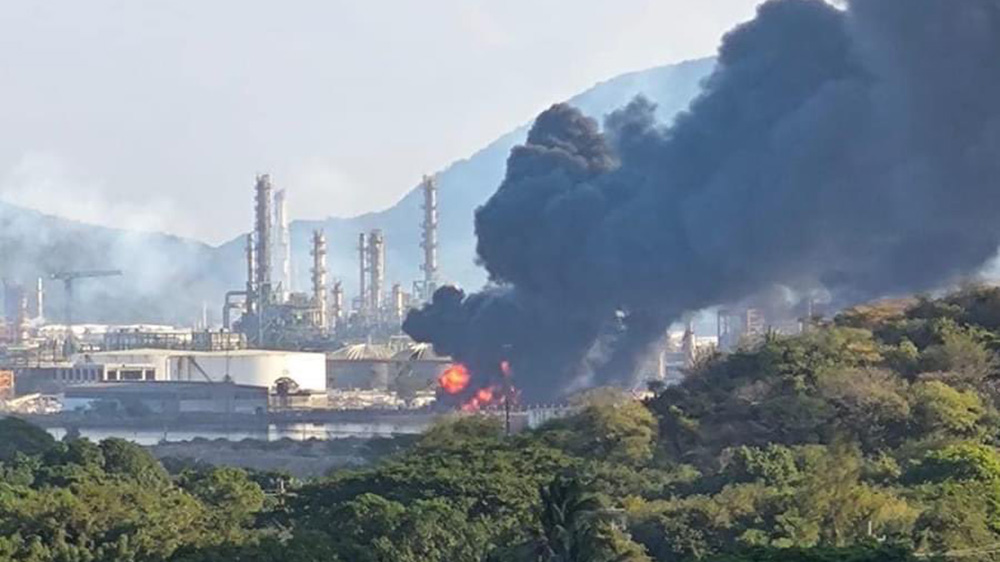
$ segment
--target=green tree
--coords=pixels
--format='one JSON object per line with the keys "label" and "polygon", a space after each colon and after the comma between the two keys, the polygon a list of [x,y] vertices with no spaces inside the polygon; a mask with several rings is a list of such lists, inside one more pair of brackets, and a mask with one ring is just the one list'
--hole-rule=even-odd
{"label": "green tree", "polygon": [[546,424],[538,433],[543,440],[576,456],[601,459],[614,463],[629,465],[640,465],[652,459],[658,432],[657,422],[651,411],[644,405],[633,400],[603,400],[586,404],[578,414]]}
{"label": "green tree", "polygon": [[344,558],[353,562],[473,562],[483,559],[490,545],[482,526],[467,518],[466,514],[441,500],[420,500],[409,506],[372,494],[363,494],[335,509],[328,535],[335,538],[338,550]]}
{"label": "green tree", "polygon": [[756,548],[740,553],[728,554],[710,558],[708,562],[916,562],[924,558],[917,558],[906,546],[894,545],[865,544],[850,547],[830,548],[826,547],[810,548],[791,548],[787,549],[773,548]]}
{"label": "green tree", "polygon": [[928,452],[922,460],[907,474],[907,479],[912,482],[929,482],[962,481],[969,480],[1000,485],[1000,454],[992,447],[976,443],[961,443]]}
{"label": "green tree", "polygon": [[917,432],[963,436],[971,436],[977,432],[977,424],[985,413],[985,407],[981,399],[975,392],[958,390],[940,381],[925,381],[914,384],[911,390],[911,405]]}
{"label": "green tree", "polygon": [[181,477],[181,487],[200,500],[211,510],[214,527],[221,532],[230,533],[236,532],[242,527],[252,522],[254,517],[264,506],[265,497],[261,487],[250,479],[245,471],[237,468],[221,467],[203,471],[186,471]]}
{"label": "green tree", "polygon": [[906,436],[906,428],[910,415],[910,407],[906,395],[906,382],[893,372],[882,369],[841,369],[826,373],[817,383],[817,390],[825,400],[836,408],[835,423],[840,431],[848,433],[860,440],[866,450],[874,450],[890,445],[898,445]]}
{"label": "green tree", "polygon": [[595,495],[587,492],[577,478],[558,477],[540,490],[541,503],[537,536],[531,547],[536,559],[543,562],[639,562],[649,560],[642,548],[634,542],[608,517],[609,513]]}
{"label": "green tree", "polygon": [[138,445],[122,439],[114,438],[104,439],[100,444],[100,449],[105,461],[105,471],[110,474],[132,479],[147,485],[162,486],[168,482],[169,476],[158,460],[142,447]]}
{"label": "green tree", "polygon": [[794,454],[788,447],[772,444],[764,448],[742,446],[731,450],[728,455],[729,459],[722,473],[726,481],[735,483],[761,481],[770,486],[786,486],[801,477]]}
{"label": "green tree", "polygon": [[918,367],[924,372],[938,372],[948,374],[950,382],[974,388],[980,386],[986,378],[992,375],[997,369],[995,354],[982,343],[983,336],[971,330],[949,327],[942,330],[940,343],[928,347],[921,354]]}
{"label": "green tree", "polygon": [[44,430],[18,418],[7,417],[0,420],[0,462],[12,460],[18,452],[27,456],[41,454],[56,446],[56,440]]}

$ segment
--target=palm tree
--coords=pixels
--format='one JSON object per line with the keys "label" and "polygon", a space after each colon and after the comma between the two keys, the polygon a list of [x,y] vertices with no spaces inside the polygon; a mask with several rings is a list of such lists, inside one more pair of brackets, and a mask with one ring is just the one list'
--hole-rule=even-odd
{"label": "palm tree", "polygon": [[589,558],[586,552],[591,542],[593,520],[601,505],[599,501],[594,495],[587,493],[578,479],[559,476],[540,490],[541,497],[540,532],[538,554],[539,559],[546,562],[583,562]]}

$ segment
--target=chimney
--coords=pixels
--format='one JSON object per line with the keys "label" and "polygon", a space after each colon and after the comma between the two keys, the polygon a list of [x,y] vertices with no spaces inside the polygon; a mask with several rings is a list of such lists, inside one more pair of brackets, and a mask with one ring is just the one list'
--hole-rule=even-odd
{"label": "chimney", "polygon": [[325,235],[322,230],[315,230],[312,236],[312,255],[313,259],[312,282],[314,305],[317,310],[316,322],[318,327],[324,330],[328,328],[326,291],[327,283],[326,256],[327,252]]}

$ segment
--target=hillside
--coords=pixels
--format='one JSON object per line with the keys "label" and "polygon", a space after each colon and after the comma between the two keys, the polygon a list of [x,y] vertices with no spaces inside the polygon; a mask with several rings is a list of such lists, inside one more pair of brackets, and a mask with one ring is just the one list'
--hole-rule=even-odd
{"label": "hillside", "polygon": [[[77,300],[76,319],[90,322],[125,322],[154,321],[188,323],[195,319],[204,299],[214,305],[215,295],[221,294],[230,283],[239,282],[219,259],[219,250],[203,243],[163,234],[135,232],[77,222],[6,204],[0,202],[0,278],[32,285],[37,277],[47,277],[58,270],[122,269],[125,273],[123,277],[80,281],[76,284]],[[62,319],[64,308],[63,288],[58,282],[46,281],[46,317],[57,321]]]}
{"label": "hillside", "polygon": [[[0,202],[0,277],[31,283],[35,278],[58,270],[116,268],[126,271],[125,277],[80,283],[77,316],[78,321],[113,322],[159,321],[188,324],[200,317],[202,304],[208,303],[211,321],[217,322],[224,291],[244,285],[244,234],[218,247],[163,234],[130,232],[113,228],[85,224],[46,215]],[[383,228],[387,239],[387,282],[401,282],[407,288],[419,277],[421,196],[416,186],[392,208],[347,219],[333,218],[322,221],[295,221],[291,224],[296,288],[307,287],[309,272],[309,237],[312,229],[323,228],[328,238],[331,276],[342,279],[349,299],[357,291],[356,234],[375,228]],[[500,184],[509,150],[524,139],[529,124],[524,124],[466,159],[459,160],[439,173],[441,262],[443,278],[473,288],[485,281],[482,272],[474,264],[473,212]],[[669,120],[696,95],[701,80],[712,70],[711,58],[621,75],[599,84],[568,101],[598,119],[640,93],[657,102],[662,119]],[[49,283],[47,306],[50,318],[57,320],[62,316],[62,286]],[[247,206],[252,196],[252,184],[247,182]]]}

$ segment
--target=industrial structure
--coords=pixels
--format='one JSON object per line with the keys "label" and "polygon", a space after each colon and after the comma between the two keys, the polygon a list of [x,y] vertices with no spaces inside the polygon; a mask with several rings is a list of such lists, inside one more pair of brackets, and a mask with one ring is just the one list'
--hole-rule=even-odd
{"label": "industrial structure", "polygon": [[97,383],[72,387],[64,391],[63,406],[64,411],[104,409],[136,415],[149,415],[205,413],[220,414],[245,414],[262,415],[267,411],[269,395],[266,388],[230,383],[213,384],[159,382],[155,383]]}
{"label": "industrial structure", "polygon": [[367,311],[369,315],[378,316],[383,309],[384,305],[385,259],[385,239],[381,230],[376,229],[371,231],[368,238],[368,249],[369,253],[368,264],[370,277],[369,288],[369,301],[367,305]]}
{"label": "industrial structure", "polygon": [[75,346],[74,333],[72,329],[73,325],[74,286],[77,280],[94,278],[120,276],[123,274],[120,270],[90,270],[88,271],[63,271],[52,274],[51,279],[62,281],[64,285],[64,291],[65,307],[64,322],[67,329],[66,334],[65,343],[66,353],[71,353],[75,351]]}
{"label": "industrial structure", "polygon": [[273,245],[275,253],[274,270],[272,274],[272,279],[277,279],[280,287],[278,298],[279,302],[287,301],[290,293],[294,290],[292,279],[291,242],[285,189],[277,190],[274,196],[275,224]]}
{"label": "industrial structure", "polygon": [[422,279],[413,282],[413,293],[405,291],[403,283],[387,281],[387,240],[383,229],[376,228],[357,234],[357,294],[348,301],[340,279],[330,280],[327,259],[327,239],[323,230],[314,230],[311,239],[310,291],[294,292],[289,224],[285,190],[275,189],[269,174],[257,175],[254,191],[254,230],[246,239],[246,287],[228,292],[223,303],[223,330],[243,334],[249,347],[267,349],[333,350],[347,344],[371,340],[382,341],[401,334],[401,324],[410,307],[430,299],[439,284],[437,186],[433,177],[425,176],[421,186],[423,202],[422,238]]}
{"label": "industrial structure", "polygon": [[414,294],[420,302],[428,302],[438,287],[438,221],[437,188],[436,179],[432,176],[425,176],[421,185],[423,197],[423,211],[422,234],[421,247],[424,253],[423,263],[421,267],[424,275],[422,280],[414,284]]}
{"label": "industrial structure", "polygon": [[328,326],[327,288],[326,249],[326,239],[323,231],[317,230],[313,233],[311,254],[313,258],[312,277],[313,301],[315,305],[317,317],[314,322],[318,328],[323,331],[327,330]]}
{"label": "industrial structure", "polygon": [[761,341],[763,337],[769,333],[787,335],[799,334],[809,329],[817,318],[822,318],[826,312],[826,305],[811,298],[806,298],[795,304],[767,311],[754,307],[728,307],[720,308],[717,313],[717,328],[718,346],[721,351],[732,351],[742,346],[752,345]]}
{"label": "industrial structure", "polygon": [[[296,349],[320,347],[326,336],[327,312],[326,291],[326,239],[321,231],[314,233],[312,253],[314,257],[312,294],[291,292],[291,249],[284,189],[275,193],[271,178],[268,174],[257,175],[255,186],[254,229],[246,244],[246,260],[247,282],[244,290],[227,292],[223,308],[223,330],[233,330],[244,335],[249,346],[259,348]],[[242,313],[235,323],[231,315],[235,310]]]}
{"label": "industrial structure", "polygon": [[[159,413],[193,411],[256,411],[258,407],[219,406],[245,390],[250,404],[266,403],[267,394],[283,396],[279,408],[314,406],[316,395],[325,407],[328,392],[340,393],[329,404],[379,403],[411,408],[433,399],[438,377],[451,359],[434,355],[429,346],[416,344],[402,334],[401,325],[411,307],[428,300],[439,285],[437,184],[432,176],[422,178],[421,277],[410,285],[391,278],[387,262],[389,239],[377,224],[358,234],[358,293],[345,295],[344,271],[330,273],[328,258],[330,240],[321,228],[311,231],[308,282],[295,281],[293,250],[286,191],[277,187],[269,174],[257,174],[253,187],[252,230],[245,238],[245,283],[224,294],[221,327],[210,327],[206,310],[191,328],[147,324],[122,326],[75,323],[74,297],[79,281],[123,275],[118,269],[58,270],[47,277],[61,283],[65,294],[62,324],[45,324],[45,280],[29,284],[3,280],[3,321],[0,325],[0,404],[40,395],[46,411],[65,397],[64,410],[95,401],[142,402],[145,409]],[[212,396],[199,407],[199,396]]]}

